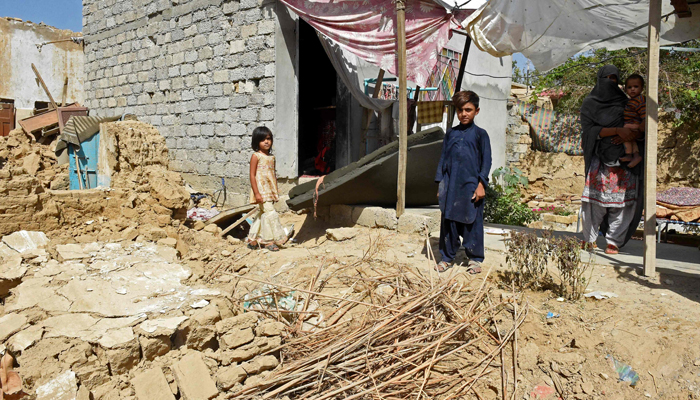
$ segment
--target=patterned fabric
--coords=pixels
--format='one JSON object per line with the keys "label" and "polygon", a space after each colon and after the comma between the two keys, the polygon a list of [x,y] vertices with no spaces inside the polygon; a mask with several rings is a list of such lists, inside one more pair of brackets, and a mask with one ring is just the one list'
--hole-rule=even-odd
{"label": "patterned fabric", "polygon": [[582,197],[582,202],[591,202],[607,208],[619,208],[628,206],[636,201],[637,197],[637,187],[636,176],[630,172],[620,167],[609,167],[601,163],[597,157],[594,157],[591,163],[591,167],[587,176]]}
{"label": "patterned fabric", "polygon": [[680,187],[678,188],[671,188],[657,195],[657,202],[661,202],[672,205],[679,206],[700,206],[700,188]]}
{"label": "patterned fabric", "polygon": [[258,204],[256,213],[252,216],[254,220],[252,224],[246,241],[250,244],[257,244],[263,246],[271,244],[283,245],[287,241],[288,233],[292,229],[283,227],[279,218],[279,214],[275,210],[272,202],[265,202],[262,204]]}
{"label": "patterned fabric", "polygon": [[439,123],[443,121],[443,117],[445,102],[443,101],[429,101],[427,102],[418,102],[418,124],[424,124]]}
{"label": "patterned fabric", "polygon": [[[278,194],[276,177],[275,172],[275,160],[274,156],[256,152],[255,155],[258,159],[256,174],[256,178],[258,189],[258,191],[262,197],[264,202],[278,201]],[[251,187],[250,196],[250,203],[255,204],[256,202],[254,193]]]}
{"label": "patterned fabric", "polygon": [[626,124],[639,124],[645,121],[646,113],[646,97],[641,94],[633,98],[630,98],[625,109],[624,114],[624,120]]}
{"label": "patterned fabric", "polygon": [[533,138],[533,149],[545,152],[564,153],[571,155],[583,155],[583,151],[581,143],[582,132],[579,117],[578,115],[569,115],[538,107],[532,103],[516,100],[516,106],[521,114],[529,124],[534,133]]}
{"label": "patterned fabric", "polygon": [[[394,0],[339,0],[280,0],[289,8],[318,31],[344,48],[361,58],[395,75],[398,73],[398,60],[396,56],[396,6]],[[449,41],[451,28],[459,28],[460,22],[467,17],[467,13],[460,11],[449,13],[441,6],[430,0],[407,0],[405,4],[406,26],[407,72],[408,80],[424,87],[437,61],[437,54]]]}

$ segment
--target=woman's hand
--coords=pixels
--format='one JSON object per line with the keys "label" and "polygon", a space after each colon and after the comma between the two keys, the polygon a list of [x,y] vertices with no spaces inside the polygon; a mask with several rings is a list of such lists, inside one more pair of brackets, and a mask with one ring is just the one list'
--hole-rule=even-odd
{"label": "woman's hand", "polygon": [[636,140],[639,134],[640,133],[629,128],[616,128],[617,136],[612,139],[612,144],[620,144],[626,142],[631,142]]}

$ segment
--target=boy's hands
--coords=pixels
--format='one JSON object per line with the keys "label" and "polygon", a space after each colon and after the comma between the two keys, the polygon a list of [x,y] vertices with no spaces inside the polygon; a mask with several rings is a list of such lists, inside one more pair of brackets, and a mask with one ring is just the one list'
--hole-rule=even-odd
{"label": "boy's hands", "polygon": [[479,183],[473,196],[472,195],[472,199],[475,203],[481,200],[485,197],[485,189],[482,182],[479,182]]}

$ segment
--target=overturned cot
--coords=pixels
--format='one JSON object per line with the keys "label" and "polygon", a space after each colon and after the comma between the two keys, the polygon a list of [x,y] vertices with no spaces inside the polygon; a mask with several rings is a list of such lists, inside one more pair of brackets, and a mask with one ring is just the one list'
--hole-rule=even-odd
{"label": "overturned cot", "polygon": [[[393,207],[396,203],[398,159],[398,142],[395,141],[377,150],[354,163],[326,175],[318,190],[318,206],[341,204],[353,205],[357,204]],[[441,128],[437,127],[417,133],[408,137],[408,150],[406,192],[406,206],[415,207],[433,205],[437,204],[437,185],[434,181],[435,172],[439,161],[444,133]],[[287,203],[292,211],[312,207],[317,181],[312,181],[297,186],[290,191]]]}

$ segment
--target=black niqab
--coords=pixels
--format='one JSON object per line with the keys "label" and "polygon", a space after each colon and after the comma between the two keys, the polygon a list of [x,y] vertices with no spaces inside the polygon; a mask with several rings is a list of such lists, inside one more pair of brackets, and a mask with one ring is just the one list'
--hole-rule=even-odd
{"label": "black niqab", "polygon": [[583,147],[586,173],[588,172],[592,157],[595,152],[596,141],[599,137],[600,132],[602,128],[613,127],[624,127],[624,110],[628,100],[626,94],[621,90],[616,82],[606,77],[613,75],[619,77],[619,71],[614,65],[607,65],[599,69],[597,76],[597,83],[591,92],[584,100],[581,108],[582,142]]}

